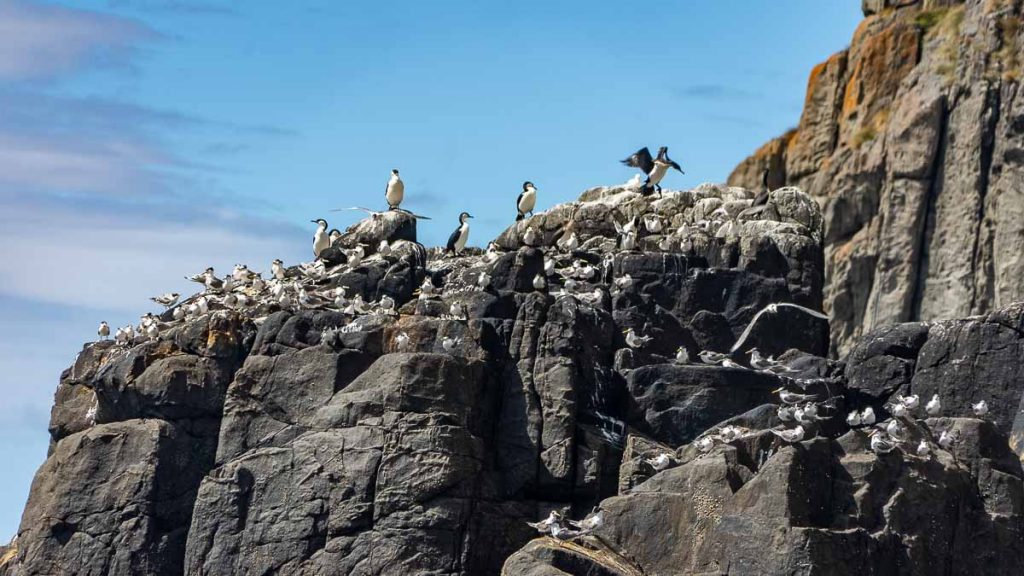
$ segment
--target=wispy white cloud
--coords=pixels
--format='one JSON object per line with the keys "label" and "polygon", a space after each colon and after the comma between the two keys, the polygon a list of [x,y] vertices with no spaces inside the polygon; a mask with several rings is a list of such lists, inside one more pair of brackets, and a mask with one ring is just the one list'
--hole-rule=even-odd
{"label": "wispy white cloud", "polygon": [[724,100],[744,100],[758,97],[757,93],[731,85],[723,84],[696,84],[672,89],[672,92],[676,97],[684,99],[717,101]]}
{"label": "wispy white cloud", "polygon": [[149,296],[172,290],[186,292],[197,287],[184,281],[183,276],[211,265],[226,273],[234,263],[247,262],[255,271],[269,267],[269,261],[278,256],[292,261],[304,255],[303,231],[293,227],[220,210],[211,211],[196,205],[190,218],[181,213],[165,218],[160,209],[144,210],[119,209],[115,210],[84,209],[71,203],[60,209],[55,201],[28,199],[0,204],[0,243],[7,253],[15,256],[8,266],[0,267],[0,295],[88,308],[138,312],[147,308]]}
{"label": "wispy white cloud", "polygon": [[207,15],[224,16],[235,15],[239,13],[227,2],[205,2],[182,0],[109,0],[108,5],[113,8],[124,9],[132,9],[147,12],[163,12],[196,15]]}
{"label": "wispy white cloud", "polygon": [[160,34],[142,22],[113,15],[24,0],[8,0],[0,4],[0,80],[13,81],[44,81],[85,68],[99,65],[118,66],[127,64],[140,43],[161,39]]}

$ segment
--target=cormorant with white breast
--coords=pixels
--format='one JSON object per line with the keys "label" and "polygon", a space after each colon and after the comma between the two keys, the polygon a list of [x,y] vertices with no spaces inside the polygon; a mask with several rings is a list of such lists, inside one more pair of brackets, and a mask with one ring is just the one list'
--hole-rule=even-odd
{"label": "cormorant with white breast", "polygon": [[523,190],[517,199],[517,213],[516,221],[523,220],[528,213],[532,216],[536,203],[536,188],[532,182],[526,181],[523,185]]}
{"label": "cormorant with white breast", "polygon": [[328,224],[326,220],[322,219],[317,219],[310,222],[317,224],[318,227],[313,239],[313,252],[315,258],[319,258],[321,252],[330,246],[331,242],[327,232]]}
{"label": "cormorant with white breast", "polygon": [[473,218],[468,212],[462,212],[459,217],[459,225],[449,238],[446,247],[446,251],[455,255],[459,255],[465,247],[469,234],[469,224],[466,220]]}
{"label": "cormorant with white breast", "polygon": [[385,198],[390,210],[398,209],[404,198],[404,184],[400,178],[398,169],[393,169],[386,187]]}
{"label": "cormorant with white breast", "polygon": [[684,174],[679,164],[670,159],[667,154],[667,147],[663,146],[659,149],[657,157],[652,159],[648,148],[644,147],[626,159],[621,162],[628,166],[639,168],[647,177],[641,192],[645,195],[649,195],[655,191],[661,193],[660,181],[663,179],[669,168],[673,168]]}

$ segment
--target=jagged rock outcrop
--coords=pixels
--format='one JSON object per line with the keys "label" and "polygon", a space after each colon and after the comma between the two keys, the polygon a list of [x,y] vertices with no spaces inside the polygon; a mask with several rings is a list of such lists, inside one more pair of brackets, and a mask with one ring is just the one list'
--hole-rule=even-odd
{"label": "jagged rock outcrop", "polygon": [[1024,37],[1021,2],[1009,0],[863,0],[865,18],[847,48],[811,71],[803,114],[796,129],[765,145],[737,167],[728,182],[753,188],[766,166],[773,171],[772,185],[799,185],[821,203],[825,219],[826,307],[832,318],[832,353],[844,356],[861,336],[875,328],[896,322],[958,318],[999,309],[1023,298],[1024,251],[1024,99],[1020,83]]}
{"label": "jagged rock outcrop", "polygon": [[[674,442],[663,430],[650,437],[629,436],[620,472],[619,495],[600,503],[605,524],[589,535],[569,543],[546,536],[532,542],[507,560],[503,574],[808,574],[850,575],[1019,573],[1024,567],[1024,417],[1024,387],[1019,376],[1024,360],[1024,305],[1017,304],[981,317],[930,323],[908,323],[882,328],[862,338],[844,364],[819,359],[813,393],[836,396],[836,420],[822,424],[817,437],[789,445],[765,430],[778,424],[775,405],[764,405],[709,427],[700,437],[710,437],[729,424],[752,430],[739,439],[702,453],[695,443]],[[884,455],[871,450],[867,426],[848,426],[840,421],[848,411],[873,407],[879,421],[889,418],[893,399],[914,394],[926,401],[934,394],[941,396],[943,415],[971,415],[971,405],[983,399],[992,409],[984,418],[907,416],[897,419],[906,430],[901,448]],[[923,440],[930,444],[943,431],[957,438],[950,450],[934,449],[921,458],[915,448]],[[675,456],[675,465],[659,473],[644,461],[668,450]],[[747,384],[745,394],[758,389]]]}
{"label": "jagged rock outcrop", "polygon": [[[823,297],[822,217],[815,201],[795,188],[778,189],[755,220],[740,215],[754,196],[745,189],[708,185],[649,198],[623,187],[599,188],[508,228],[490,249],[446,258],[415,243],[415,220],[398,211],[372,217],[352,228],[321,264],[296,266],[259,285],[250,277],[227,292],[195,295],[160,316],[158,336],[87,344],[58,386],[51,422],[52,452],[36,477],[17,539],[0,561],[0,574],[586,574],[775,573],[888,574],[883,568],[938,558],[951,574],[981,563],[1010,570],[1022,567],[1021,465],[1007,442],[1023,389],[1008,366],[1021,361],[1022,307],[948,323],[904,325],[869,335],[846,363],[828,359],[829,323],[780,301],[818,309]],[[909,442],[956,428],[962,442],[932,459],[870,452],[864,428],[850,429],[841,421],[846,410],[873,406],[881,419],[895,394],[943,393],[949,416],[962,416],[974,400],[990,401],[994,422],[969,419],[914,421]],[[790,446],[766,430],[779,424],[775,390],[796,380],[839,418],[807,425],[815,437]],[[542,537],[526,524],[557,510],[578,518],[597,504],[607,517],[604,527],[571,543]],[[704,453],[693,442],[721,432],[727,424],[751,432]],[[786,363],[783,373],[750,370],[747,353],[755,348]],[[700,351],[730,352],[732,367],[700,363]],[[669,452],[676,465],[656,473],[648,459]],[[627,343],[626,330],[650,341]],[[778,543],[767,558],[764,542]]]}

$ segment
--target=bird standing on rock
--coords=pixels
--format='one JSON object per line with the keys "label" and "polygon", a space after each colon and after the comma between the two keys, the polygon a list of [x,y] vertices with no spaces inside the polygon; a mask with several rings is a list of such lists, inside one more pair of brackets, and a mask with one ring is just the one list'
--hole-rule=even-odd
{"label": "bird standing on rock", "polygon": [[398,169],[392,169],[390,177],[386,186],[385,194],[385,198],[390,210],[397,210],[404,198],[404,184],[400,178]]}
{"label": "bird standing on rock", "polygon": [[628,346],[635,349],[641,348],[653,339],[651,336],[638,336],[633,329],[630,328],[625,331],[625,340]]}
{"label": "bird standing on rock", "polygon": [[930,416],[938,416],[941,412],[941,402],[939,396],[936,394],[934,394],[930,401],[925,405],[925,409],[926,413]]}
{"label": "bird standing on rock", "polygon": [[645,462],[649,465],[656,471],[661,471],[667,468],[672,464],[673,460],[672,456],[667,453],[661,453],[656,456],[657,457],[645,459]]}
{"label": "bird standing on rock", "polygon": [[100,336],[101,340],[105,340],[110,334],[110,329],[108,323],[102,320],[98,328],[97,333]]}
{"label": "bird standing on rock", "polygon": [[673,168],[684,174],[680,166],[669,158],[667,154],[668,147],[662,146],[659,150],[657,157],[652,159],[648,147],[643,147],[628,158],[621,161],[625,165],[638,168],[645,174],[647,178],[641,191],[644,196],[649,195],[655,192],[661,193],[660,181],[663,179],[669,168]]}
{"label": "bird standing on rock", "polygon": [[310,222],[317,224],[317,230],[314,235],[313,240],[313,253],[315,258],[319,258],[322,251],[330,246],[330,240],[327,232],[328,224],[326,220],[322,219],[317,219]]}
{"label": "bird standing on rock", "polygon": [[523,220],[529,213],[531,216],[536,205],[536,188],[532,182],[526,181],[523,185],[523,190],[517,198],[517,213],[516,221]]}
{"label": "bird standing on rock", "polygon": [[467,220],[473,218],[468,212],[462,212],[459,217],[459,225],[449,238],[446,247],[446,253],[450,253],[456,256],[460,255],[465,246],[469,236],[469,224]]}
{"label": "bird standing on rock", "polygon": [[160,304],[166,308],[169,308],[177,303],[180,295],[177,293],[172,292],[170,293],[166,293],[162,295],[150,298],[154,302]]}
{"label": "bird standing on rock", "polygon": [[283,261],[279,259],[275,259],[272,263],[271,269],[272,277],[280,281],[284,280],[286,278],[286,274],[285,269],[283,265]]}
{"label": "bird standing on rock", "polygon": [[786,442],[793,443],[802,441],[805,435],[805,429],[800,425],[798,425],[791,429],[785,429],[781,430],[771,429],[770,432]]}
{"label": "bird standing on rock", "polygon": [[537,530],[538,532],[543,534],[550,533],[552,527],[559,524],[562,520],[562,515],[556,511],[552,511],[546,519],[536,523],[527,522],[527,525]]}

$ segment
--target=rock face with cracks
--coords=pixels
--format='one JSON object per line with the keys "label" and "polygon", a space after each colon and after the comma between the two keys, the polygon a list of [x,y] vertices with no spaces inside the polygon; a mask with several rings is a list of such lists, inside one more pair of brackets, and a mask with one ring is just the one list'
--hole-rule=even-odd
{"label": "rock face with cracks", "polygon": [[[810,574],[969,573],[976,565],[1021,570],[1021,464],[1008,443],[1023,391],[1008,363],[1021,361],[1022,314],[1017,308],[950,323],[903,325],[869,335],[845,363],[829,360],[829,323],[788,306],[756,315],[779,301],[820,310],[823,284],[822,217],[814,201],[793,187],[774,191],[767,209],[746,214],[753,192],[705,184],[694,190],[646,198],[625,187],[598,188],[508,228],[490,250],[452,258],[438,257],[415,242],[414,219],[400,211],[373,217],[349,229],[325,264],[295,266],[259,287],[245,280],[231,294],[194,295],[160,317],[158,337],[88,344],[60,380],[51,416],[51,454],[36,476],[17,540],[1,551],[0,574]],[[934,391],[946,398],[943,418],[907,420],[907,444],[941,430],[956,433],[958,443],[922,459],[906,446],[883,456],[870,451],[866,428],[843,425],[845,411],[873,406],[882,419],[892,397]],[[766,429],[780,426],[775,391],[796,381],[840,417],[817,423],[805,441],[787,445]],[[574,542],[542,537],[525,524],[556,510],[578,518],[599,505],[605,524]],[[782,375],[748,368],[753,348],[790,366]],[[727,425],[745,429],[740,438],[701,452],[694,441],[722,433]],[[700,362],[700,351],[731,352],[732,367]],[[980,398],[993,407],[986,420],[962,418]],[[672,466],[656,472],[648,462],[656,454],[671,453]]]}
{"label": "rock face with cracks", "polygon": [[1024,69],[1024,6],[1013,0],[862,0],[865,16],[848,47],[811,70],[803,113],[796,128],[761,148],[737,167],[729,179],[730,185],[759,186],[762,168],[772,169],[771,186],[798,185],[823,205],[826,283],[823,299],[832,319],[832,350],[844,357],[868,331],[897,322],[951,319],[998,310],[1024,298],[1024,108],[1021,80]]}

